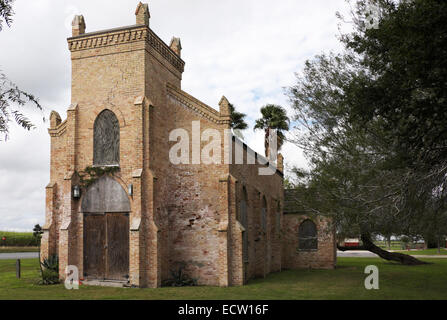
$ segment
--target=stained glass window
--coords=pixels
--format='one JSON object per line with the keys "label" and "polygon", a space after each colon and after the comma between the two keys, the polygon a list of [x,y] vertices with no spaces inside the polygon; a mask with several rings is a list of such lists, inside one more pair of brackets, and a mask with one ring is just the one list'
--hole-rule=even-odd
{"label": "stained glass window", "polygon": [[108,110],[105,110],[100,113],[95,121],[94,128],[94,165],[101,166],[106,166],[119,165],[120,145],[120,129],[118,119],[112,111]]}

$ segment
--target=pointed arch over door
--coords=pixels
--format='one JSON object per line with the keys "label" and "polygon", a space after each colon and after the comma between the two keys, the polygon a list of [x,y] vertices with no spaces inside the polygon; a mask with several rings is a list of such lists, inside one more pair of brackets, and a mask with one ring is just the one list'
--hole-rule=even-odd
{"label": "pointed arch over door", "polygon": [[127,213],[131,211],[129,198],[126,192],[120,184],[112,178],[106,175],[97,180],[94,184],[90,186],[82,200],[81,209],[83,213],[97,213],[101,214],[108,213]]}
{"label": "pointed arch over door", "polygon": [[120,160],[120,129],[119,122],[115,114],[110,110],[106,109],[99,114],[94,123],[94,149],[93,162],[95,166],[119,166]]}

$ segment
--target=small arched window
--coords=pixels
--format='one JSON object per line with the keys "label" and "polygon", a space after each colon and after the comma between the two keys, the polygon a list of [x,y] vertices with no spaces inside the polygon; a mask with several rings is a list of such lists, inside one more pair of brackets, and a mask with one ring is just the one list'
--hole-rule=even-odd
{"label": "small arched window", "polygon": [[317,250],[318,248],[317,228],[314,222],[310,220],[304,220],[299,227],[299,250]]}
{"label": "small arched window", "polygon": [[95,166],[119,166],[120,144],[120,132],[119,121],[113,112],[109,110],[105,110],[99,114],[94,123],[94,156],[93,162]]}

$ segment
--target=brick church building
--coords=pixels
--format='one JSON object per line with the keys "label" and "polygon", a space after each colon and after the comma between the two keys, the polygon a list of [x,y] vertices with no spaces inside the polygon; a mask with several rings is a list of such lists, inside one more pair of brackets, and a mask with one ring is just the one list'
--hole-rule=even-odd
{"label": "brick church building", "polygon": [[[140,3],[136,9],[136,25],[87,33],[83,15],[73,19],[73,34],[68,40],[72,66],[71,103],[64,122],[56,111],[51,113],[49,133],[51,137],[51,178],[46,190],[46,218],[41,250],[42,259],[54,254],[59,256],[60,278],[64,279],[66,266],[75,265],[84,280],[108,281],[141,287],[158,287],[171,276],[170,271],[183,266],[185,272],[201,285],[225,286],[242,285],[250,279],[291,268],[334,268],[336,261],[334,232],[327,219],[306,217],[286,199],[284,190],[282,156],[278,156],[277,166],[266,164],[266,159],[232,136],[230,150],[226,150],[223,141],[218,142],[230,160],[204,164],[194,156],[194,150],[202,150],[216,131],[222,137],[228,136],[231,120],[228,100],[223,96],[217,111],[183,91],[180,86],[185,63],[181,58],[181,40],[174,37],[168,47],[149,27],[150,16],[148,5]],[[187,143],[186,154],[179,163],[173,163],[170,152],[180,136],[171,135],[179,128],[192,139]],[[270,175],[259,175],[259,168],[275,168]],[[232,164],[238,153],[237,146],[243,164]],[[198,127],[199,139],[193,137]],[[285,192],[289,198],[294,192]]]}

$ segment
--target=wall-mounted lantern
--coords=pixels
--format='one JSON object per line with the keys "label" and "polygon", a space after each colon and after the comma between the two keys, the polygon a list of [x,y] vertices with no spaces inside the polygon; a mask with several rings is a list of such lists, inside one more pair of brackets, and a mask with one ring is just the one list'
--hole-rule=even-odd
{"label": "wall-mounted lantern", "polygon": [[79,186],[77,185],[76,184],[73,188],[73,198],[75,199],[79,199],[81,195],[81,191]]}
{"label": "wall-mounted lantern", "polygon": [[128,185],[128,194],[129,196],[133,196],[133,184],[129,184],[131,185]]}

